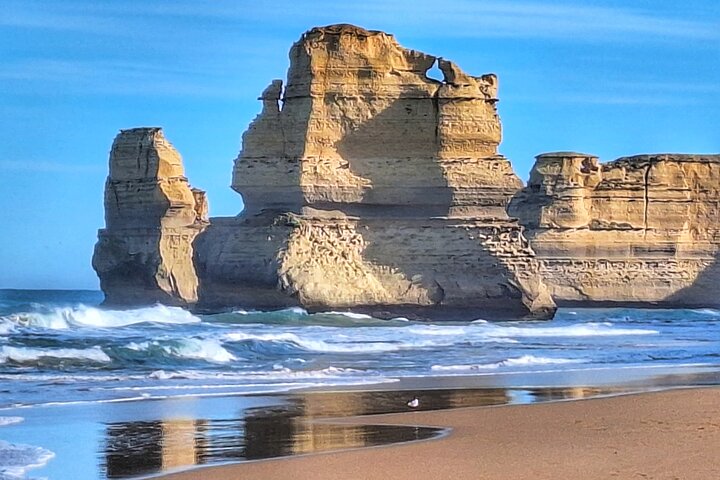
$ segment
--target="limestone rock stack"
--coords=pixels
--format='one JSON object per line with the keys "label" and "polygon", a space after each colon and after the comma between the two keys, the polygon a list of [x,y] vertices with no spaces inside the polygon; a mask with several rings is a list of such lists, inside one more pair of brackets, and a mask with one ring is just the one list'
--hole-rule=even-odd
{"label": "limestone rock stack", "polygon": [[[287,81],[273,80],[261,94],[262,110],[243,136],[243,147],[234,164],[232,187],[243,196],[246,208],[239,217],[209,219],[205,193],[189,187],[179,155],[156,127],[121,131],[113,144],[105,193],[106,228],[100,231],[93,261],[108,303],[135,304],[158,302],[215,310],[237,306],[265,309],[299,306],[312,310],[351,309],[381,317],[400,316],[427,318],[546,318],[554,314],[555,304],[719,306],[720,268],[716,259],[720,242],[720,155],[642,155],[600,164],[595,156],[570,151],[539,155],[525,189],[506,158],[498,153],[502,129],[496,108],[498,85],[495,75],[470,76],[448,60],[401,47],[392,35],[348,25],[333,25],[308,31],[292,46]],[[427,74],[436,66],[442,80]]]}
{"label": "limestone rock stack", "polygon": [[137,128],[121,131],[113,143],[109,162],[110,172],[105,185],[105,216],[106,228],[100,231],[93,258],[93,266],[98,274],[108,304],[145,304],[157,302],[174,305],[194,304],[197,300],[198,281],[193,262],[193,240],[207,226],[207,200],[203,191],[190,188],[186,179],[180,155],[164,137],[160,128]]}
{"label": "limestone rock stack", "polygon": [[[262,308],[298,304],[314,310],[351,308],[379,315],[459,316],[550,316],[555,307],[536,271],[534,256],[517,221],[507,216],[506,205],[523,185],[507,160],[496,152],[502,136],[497,109],[497,79],[493,74],[476,77],[465,74],[452,62],[401,47],[391,35],[344,24],[311,29],[291,49],[287,84],[274,79],[260,97],[264,107],[243,137],[243,148],[235,163],[232,187],[242,194],[247,209],[239,219],[219,219],[197,240],[197,267],[202,278],[201,303],[209,307],[233,304]],[[443,80],[431,79],[426,73],[436,64],[443,73]]]}
{"label": "limestone rock stack", "polygon": [[720,241],[720,155],[695,155],[665,154],[632,156],[602,164],[592,155],[569,152],[558,152],[538,156],[527,187],[512,202],[510,213],[519,217],[539,258],[540,271],[555,300],[562,304],[577,302],[587,306],[595,304],[653,304],[673,306],[718,305],[717,288],[720,283],[720,270],[716,263]]}

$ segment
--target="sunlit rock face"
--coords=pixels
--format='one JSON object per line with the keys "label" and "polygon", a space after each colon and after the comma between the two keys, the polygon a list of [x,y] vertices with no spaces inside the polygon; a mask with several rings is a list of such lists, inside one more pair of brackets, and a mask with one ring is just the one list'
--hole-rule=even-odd
{"label": "sunlit rock face", "polygon": [[626,157],[601,165],[593,155],[569,152],[558,152],[538,156],[527,187],[511,202],[510,214],[519,217],[539,261],[540,271],[555,300],[560,303],[611,304],[655,303],[661,305],[703,306],[718,305],[717,287],[720,283],[720,272],[716,264],[720,227],[720,155],[655,154]]}
{"label": "sunlit rock face", "polygon": [[[534,256],[516,220],[508,218],[505,206],[523,185],[507,160],[496,152],[502,136],[497,109],[497,78],[493,75],[469,76],[451,62],[401,47],[391,35],[347,25],[335,25],[307,31],[291,49],[287,84],[274,79],[260,96],[264,108],[243,136],[243,146],[234,169],[232,187],[242,194],[246,207],[241,218],[216,221],[197,242],[203,304],[210,307],[231,304],[260,307],[299,305],[312,309],[352,308],[383,316],[402,315],[464,317],[548,317],[555,307],[536,271]],[[426,73],[436,64],[443,73],[442,82],[428,77]]]}
{"label": "sunlit rock face", "polygon": [[[503,217],[503,201],[522,186],[507,160],[497,154],[502,129],[496,109],[498,81],[494,75],[474,77],[465,74],[451,62],[399,46],[393,36],[348,25],[311,29],[291,49],[287,86],[283,93],[281,80],[274,80],[262,94],[263,110],[243,136],[243,148],[235,164],[232,187],[242,193],[248,212],[271,209],[299,212],[304,205],[367,211],[375,207],[410,207],[444,215],[457,211],[487,214],[490,207],[502,207],[489,212]],[[425,73],[438,63],[446,79],[441,82],[427,77]]]}
{"label": "sunlit rock face", "polygon": [[185,176],[180,155],[164,137],[160,128],[138,128],[121,131],[114,141],[110,155],[109,172],[105,187],[105,214],[106,228],[100,231],[93,258],[93,265],[100,279],[108,304],[148,304],[158,302],[167,304],[188,305],[197,302],[198,280],[193,263],[193,240],[207,225],[207,202],[204,191],[190,188]]}
{"label": "sunlit rock face", "polygon": [[[287,81],[273,80],[261,94],[262,110],[243,135],[242,149],[234,164],[232,187],[243,196],[246,207],[239,217],[207,219],[205,192],[189,188],[179,155],[155,127],[122,131],[113,144],[105,196],[106,228],[100,231],[93,262],[109,303],[136,304],[158,302],[215,310],[236,306],[262,309],[301,306],[311,310],[349,309],[382,317],[463,318],[548,318],[555,310],[554,300],[562,304],[720,306],[716,291],[720,276],[716,260],[720,234],[720,156],[667,154],[627,157],[601,165],[595,156],[568,151],[539,155],[526,188],[498,150],[502,129],[497,112],[498,82],[494,75],[470,76],[448,60],[401,47],[392,35],[348,25],[335,25],[309,30],[291,48]],[[434,66],[442,73],[442,81],[427,76]]]}

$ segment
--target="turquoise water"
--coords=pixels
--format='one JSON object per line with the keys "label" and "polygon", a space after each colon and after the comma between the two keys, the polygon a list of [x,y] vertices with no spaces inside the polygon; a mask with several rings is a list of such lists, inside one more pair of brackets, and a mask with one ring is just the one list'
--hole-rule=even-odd
{"label": "turquoise water", "polygon": [[101,401],[191,395],[274,392],[309,387],[330,387],[390,383],[406,377],[486,376],[540,372],[565,372],[568,379],[584,371],[720,365],[720,310],[653,310],[623,309],[561,310],[553,321],[488,323],[482,320],[482,311],[475,322],[416,323],[401,318],[388,321],[350,313],[309,314],[298,308],[273,312],[238,311],[231,313],[198,316],[178,308],[160,306],[126,310],[100,309],[101,293],[84,291],[0,291],[0,408],[51,403]]}
{"label": "turquoise water", "polygon": [[280,393],[306,389],[393,389],[417,384],[496,387],[584,386],[611,385],[660,375],[674,378],[669,385],[697,384],[697,375],[720,368],[720,310],[561,309],[553,321],[486,323],[480,310],[474,322],[417,323],[404,319],[380,320],[359,314],[336,312],[310,314],[298,308],[272,312],[237,311],[214,315],[195,315],[182,309],[160,306],[123,310],[101,309],[102,293],[87,291],[38,291],[0,290],[0,410],[0,452],[0,478],[26,478],[28,466],[45,464],[54,452],[40,441],[34,447],[3,440],[3,432],[21,432],[26,412],[62,406],[111,404],[115,402]]}

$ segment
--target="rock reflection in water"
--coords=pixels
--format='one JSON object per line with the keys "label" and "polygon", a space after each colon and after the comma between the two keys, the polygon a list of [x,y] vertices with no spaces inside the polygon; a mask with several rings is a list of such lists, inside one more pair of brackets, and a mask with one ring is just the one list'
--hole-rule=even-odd
{"label": "rock reflection in water", "polygon": [[442,429],[425,427],[380,425],[346,425],[329,423],[327,419],[343,417],[408,411],[407,400],[416,396],[421,401],[418,410],[433,410],[473,406],[501,405],[509,403],[521,394],[532,401],[581,398],[613,392],[594,388],[552,388],[548,389],[505,389],[394,391],[327,393],[310,393],[279,397],[277,406],[241,410],[237,419],[160,419],[153,421],[106,423],[104,444],[101,453],[103,460],[102,469],[106,478],[120,478],[160,472],[184,467],[250,460],[397,443],[430,438],[441,433]]}

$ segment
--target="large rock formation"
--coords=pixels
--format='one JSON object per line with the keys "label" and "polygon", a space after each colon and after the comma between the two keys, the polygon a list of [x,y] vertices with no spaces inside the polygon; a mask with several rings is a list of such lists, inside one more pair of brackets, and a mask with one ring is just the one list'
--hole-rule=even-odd
{"label": "large rock formation", "polygon": [[[106,228],[101,231],[93,262],[109,303],[164,302],[214,310],[234,306],[266,309],[300,305],[312,310],[352,309],[382,316],[469,318],[545,318],[554,313],[553,297],[561,304],[720,305],[713,293],[720,278],[715,259],[719,242],[720,156],[662,155],[627,157],[601,166],[594,156],[563,151],[539,156],[526,189],[497,149],[502,137],[497,110],[497,79],[494,75],[468,76],[450,61],[400,47],[391,35],[347,25],[310,29],[291,49],[287,84],[274,79],[261,95],[262,111],[244,134],[242,151],[235,162],[232,187],[243,195],[246,207],[240,217],[206,220],[207,206],[203,192],[189,188],[178,155],[156,128],[122,131],[113,144],[106,193]],[[437,64],[444,80],[429,79],[427,72]]]}
{"label": "large rock formation", "polygon": [[207,202],[203,191],[190,188],[185,177],[180,155],[164,137],[160,128],[138,128],[123,131],[115,138],[110,155],[110,170],[105,187],[105,229],[99,231],[99,238],[93,258],[93,266],[98,274],[108,304],[145,304],[157,302],[176,305],[188,305],[196,303],[198,281],[193,263],[193,240],[207,225]]}
{"label": "large rock formation", "polygon": [[645,155],[623,158],[601,165],[596,157],[580,153],[558,152],[538,156],[527,187],[512,202],[510,213],[519,217],[540,260],[540,271],[555,300],[560,304],[577,303],[588,306],[595,304],[650,304],[674,306],[718,305],[717,288],[720,283],[720,272],[716,265],[720,235],[720,155],[689,155],[669,154]]}
{"label": "large rock formation", "polygon": [[[243,195],[246,209],[241,218],[216,220],[198,242],[198,267],[202,279],[201,304],[212,307],[234,304],[262,308],[299,304],[311,309],[353,308],[381,315],[414,314],[421,316],[492,317],[549,316],[555,308],[537,274],[533,254],[522,234],[520,225],[506,215],[506,203],[523,186],[506,159],[496,152],[502,133],[496,109],[498,81],[494,75],[475,77],[465,74],[451,62],[399,46],[391,35],[347,25],[310,29],[291,49],[287,86],[275,79],[262,94],[263,109],[243,137],[243,148],[235,164],[232,187]],[[426,72],[437,63],[444,76],[443,82],[429,78]]]}

